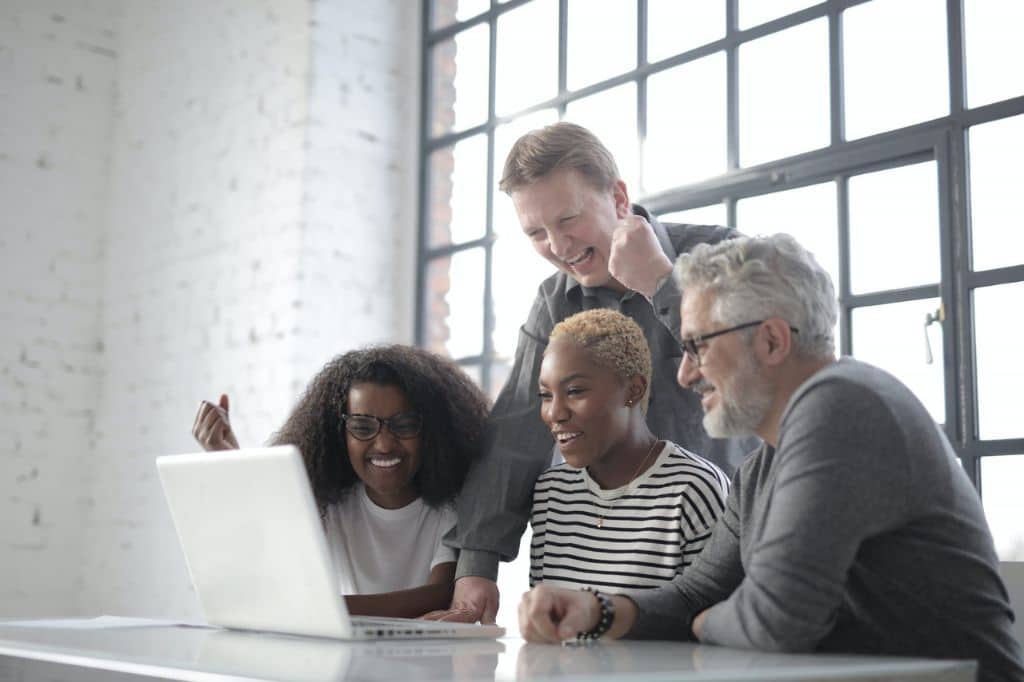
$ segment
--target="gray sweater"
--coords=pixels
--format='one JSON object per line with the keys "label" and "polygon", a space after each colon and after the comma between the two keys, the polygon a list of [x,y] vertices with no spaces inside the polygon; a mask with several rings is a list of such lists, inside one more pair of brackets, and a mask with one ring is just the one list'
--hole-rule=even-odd
{"label": "gray sweater", "polygon": [[781,420],[777,450],[766,445],[744,463],[736,475],[726,509],[703,552],[687,570],[663,589],[629,593],[642,612],[629,637],[684,639],[692,617],[710,606],[701,636],[706,643],[774,651],[829,651],[978,659],[980,680],[1024,680],[1021,648],[1010,630],[1013,617],[981,503],[947,440],[916,397],[892,375],[846,357],[813,375],[792,395]]}

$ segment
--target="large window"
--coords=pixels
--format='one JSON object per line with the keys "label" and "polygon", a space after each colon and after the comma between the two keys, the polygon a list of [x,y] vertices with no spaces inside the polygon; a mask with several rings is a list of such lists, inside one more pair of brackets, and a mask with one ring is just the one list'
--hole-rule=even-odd
{"label": "large window", "polygon": [[970,478],[979,489],[1002,557],[1024,560],[1024,507],[1017,489],[1024,481],[1024,425],[1018,392],[1024,384],[1020,347],[1024,333],[1024,219],[1019,200],[1024,178],[1024,47],[1015,33],[1024,22],[1024,3],[977,0],[513,0],[426,0],[419,343],[454,356],[494,395],[502,383],[537,283],[550,271],[519,232],[509,200],[496,189],[505,152],[520,133],[558,119],[572,120],[593,129],[615,154],[633,197],[667,220],[732,224],[748,234],[788,231],[813,250],[835,279],[841,307],[838,335],[842,351],[886,368],[908,384],[945,428]]}

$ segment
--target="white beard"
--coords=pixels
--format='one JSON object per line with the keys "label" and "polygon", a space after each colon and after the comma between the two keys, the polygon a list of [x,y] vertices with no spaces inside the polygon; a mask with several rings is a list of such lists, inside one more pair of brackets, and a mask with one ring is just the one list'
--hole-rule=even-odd
{"label": "white beard", "polygon": [[743,355],[731,381],[718,387],[719,397],[719,405],[706,413],[703,419],[703,425],[708,434],[714,438],[743,437],[755,435],[757,429],[762,423],[772,403],[772,393],[770,387],[763,382],[759,374],[758,367],[749,355]]}

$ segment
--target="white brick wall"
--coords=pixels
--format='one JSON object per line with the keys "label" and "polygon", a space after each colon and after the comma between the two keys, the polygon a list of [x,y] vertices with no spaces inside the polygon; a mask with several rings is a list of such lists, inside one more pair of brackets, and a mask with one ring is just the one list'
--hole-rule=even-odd
{"label": "white brick wall", "polygon": [[101,262],[100,243],[105,210],[116,50],[116,2],[103,0],[6,0],[0,4],[0,392],[0,617],[58,614],[73,604],[81,553],[79,520],[93,499],[81,480],[93,463],[91,453],[102,352],[99,322]]}
{"label": "white brick wall", "polygon": [[341,350],[380,341],[412,342],[416,243],[415,205],[416,191],[419,63],[418,59],[419,25],[414,16],[420,3],[407,0],[384,2],[314,3],[313,57],[304,200],[305,227],[302,238],[299,324],[303,341],[295,361],[296,375],[305,381]]}
{"label": "white brick wall", "polygon": [[[241,442],[260,444],[281,422],[305,382],[331,355],[368,342],[411,340],[418,72],[418,3],[345,0],[180,0],[92,4],[67,1],[95,21],[116,16],[116,30],[108,33],[107,82],[117,82],[100,131],[85,131],[81,158],[96,166],[68,182],[78,193],[93,184],[92,224],[73,230],[93,257],[64,276],[83,305],[57,306],[50,278],[24,272],[30,262],[66,247],[67,238],[43,245],[28,242],[51,217],[29,216],[30,231],[3,230],[4,269],[17,262],[19,275],[1,275],[6,294],[0,313],[18,328],[17,339],[0,341],[4,420],[15,440],[0,442],[0,527],[4,544],[40,542],[31,520],[38,504],[44,504],[41,525],[52,523],[49,508],[65,511],[65,549],[22,550],[21,570],[0,567],[0,585],[13,584],[20,597],[0,592],[0,616],[46,613],[127,613],[190,617],[198,614],[152,463],[154,454],[194,449],[189,430],[198,399],[229,391]],[[68,349],[33,342],[32,320],[55,329],[63,344],[69,325],[85,339],[76,379],[58,375],[51,393],[78,395],[74,412],[55,420],[45,385],[20,358],[23,345],[52,373],[71,361]],[[40,454],[57,437],[84,445],[76,457],[60,453],[49,470]],[[16,167],[17,185],[6,205],[29,190],[30,168]],[[0,26],[0,90],[9,61],[6,24]],[[25,102],[23,116],[41,128],[45,102]],[[59,196],[52,196],[47,210],[75,213]],[[65,104],[66,117],[83,125],[76,105]],[[0,144],[0,170],[13,153]],[[25,386],[8,396],[9,376]],[[31,409],[14,408],[28,395]],[[35,499],[18,491],[37,488]],[[14,130],[0,118],[0,131]],[[7,522],[16,513],[28,520]]]}

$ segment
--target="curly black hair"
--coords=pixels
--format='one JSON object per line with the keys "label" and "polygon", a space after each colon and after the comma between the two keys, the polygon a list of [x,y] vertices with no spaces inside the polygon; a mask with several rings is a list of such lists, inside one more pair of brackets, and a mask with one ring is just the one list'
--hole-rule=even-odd
{"label": "curly black hair", "polygon": [[394,386],[402,390],[416,411],[423,416],[420,468],[413,480],[417,491],[427,505],[434,508],[450,503],[461,490],[469,469],[482,450],[489,405],[486,396],[454,362],[423,349],[402,345],[382,345],[352,351],[334,358],[314,377],[283,426],[270,438],[273,445],[292,444],[301,451],[319,512],[323,518],[329,505],[339,502],[359,480],[350,463],[341,415],[347,411],[349,389],[353,384],[365,382]]}

